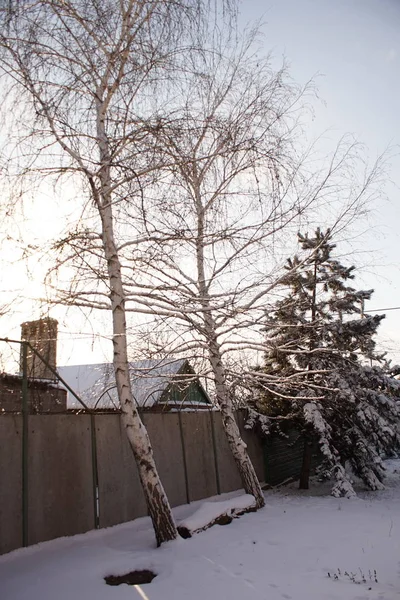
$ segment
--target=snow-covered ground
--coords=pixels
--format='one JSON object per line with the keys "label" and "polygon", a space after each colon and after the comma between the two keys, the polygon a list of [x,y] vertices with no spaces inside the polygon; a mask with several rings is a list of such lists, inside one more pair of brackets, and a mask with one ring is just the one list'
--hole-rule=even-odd
{"label": "snow-covered ground", "polygon": [[[216,526],[187,540],[180,540],[156,549],[150,521],[146,518],[112,528],[46,543],[0,557],[0,600],[123,600],[127,599],[170,600],[276,600],[280,599],[307,600],[392,600],[400,598],[400,461],[388,461],[390,474],[385,492],[364,492],[356,499],[337,499],[323,495],[325,488],[301,494],[292,487],[266,493],[267,506],[263,510],[245,515],[228,526]],[[158,574],[152,583],[136,588],[124,584],[117,587],[106,586],[103,577],[110,574],[123,574],[137,568],[153,569]],[[187,518],[201,503],[176,509],[177,519]]]}

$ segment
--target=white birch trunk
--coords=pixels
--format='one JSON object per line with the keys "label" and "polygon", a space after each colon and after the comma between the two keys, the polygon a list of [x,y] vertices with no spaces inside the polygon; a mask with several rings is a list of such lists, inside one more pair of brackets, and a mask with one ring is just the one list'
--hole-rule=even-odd
{"label": "white birch trunk", "polygon": [[265,504],[264,496],[256,473],[247,451],[247,447],[242,438],[235,417],[229,390],[226,383],[226,376],[218,344],[212,334],[210,324],[205,328],[210,329],[209,348],[209,357],[214,377],[218,404],[220,408],[224,430],[233,456],[241,477],[244,489],[247,494],[253,495],[256,501],[256,508],[262,508]]}
{"label": "white birch trunk", "polygon": [[148,509],[153,525],[156,537],[157,545],[178,538],[178,533],[169,502],[158,474],[148,433],[140,417],[133,397],[130,380],[127,349],[126,328],[125,294],[123,285],[120,260],[114,238],[113,215],[112,208],[110,162],[109,149],[104,124],[104,112],[100,99],[97,108],[97,129],[101,168],[99,174],[101,185],[98,195],[95,199],[101,217],[103,245],[108,271],[113,324],[113,344],[114,348],[113,359],[116,383],[121,410],[121,419],[135,458]]}
{"label": "white birch trunk", "polygon": [[202,205],[199,187],[194,186],[194,197],[196,206],[198,227],[196,245],[198,280],[198,290],[202,305],[204,325],[210,362],[214,378],[218,405],[221,411],[222,421],[228,443],[242,480],[243,487],[246,493],[254,496],[256,503],[256,509],[264,506],[265,502],[262,490],[254,468],[247,451],[247,447],[242,438],[235,417],[232,402],[226,380],[226,375],[219,346],[216,327],[212,312],[212,308],[205,273],[204,240],[204,209]]}

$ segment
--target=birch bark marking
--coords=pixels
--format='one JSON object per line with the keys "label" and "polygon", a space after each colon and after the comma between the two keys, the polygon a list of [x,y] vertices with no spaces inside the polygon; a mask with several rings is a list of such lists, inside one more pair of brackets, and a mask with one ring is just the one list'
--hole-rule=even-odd
{"label": "birch bark marking", "polygon": [[133,398],[129,375],[126,332],[125,294],[123,286],[120,261],[114,237],[111,186],[110,155],[105,126],[105,112],[102,97],[103,90],[99,90],[96,106],[97,110],[97,133],[100,161],[100,168],[99,173],[100,185],[98,207],[101,219],[104,253],[106,258],[110,285],[110,297],[112,309],[113,331],[113,360],[115,376],[121,409],[121,419],[137,464],[140,478],[150,516],[152,520],[158,545],[166,541],[170,541],[177,538],[178,534],[167,497],[158,474],[148,434],[139,414]]}
{"label": "birch bark marking", "polygon": [[[204,246],[204,209],[199,191],[199,183],[195,172],[193,192],[197,215],[196,253],[198,277],[198,287],[200,295],[210,363],[214,377],[218,404],[221,410],[222,422],[229,446],[238,469],[246,493],[253,495],[256,501],[256,508],[262,508],[265,504],[263,493],[254,468],[247,452],[247,448],[241,437],[240,431],[234,416],[232,403],[226,381],[226,376],[216,330],[216,325],[213,317],[208,285],[206,284]],[[195,162],[193,171],[196,171]]]}

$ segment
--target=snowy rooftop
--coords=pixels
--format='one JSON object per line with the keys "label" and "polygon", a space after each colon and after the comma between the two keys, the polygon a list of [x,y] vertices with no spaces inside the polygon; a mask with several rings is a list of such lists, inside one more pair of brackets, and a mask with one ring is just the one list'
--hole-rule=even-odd
{"label": "snowy rooftop", "polygon": [[[119,405],[113,367],[112,363],[58,367],[58,372],[65,381],[90,408],[117,408]],[[138,406],[145,407],[152,407],[159,401],[164,391],[171,382],[176,379],[188,360],[183,359],[179,360],[164,359],[156,360],[152,359],[133,362],[129,363],[130,377],[134,396]],[[67,404],[68,408],[81,408],[80,403],[68,391]],[[182,375],[178,379],[182,381]]]}

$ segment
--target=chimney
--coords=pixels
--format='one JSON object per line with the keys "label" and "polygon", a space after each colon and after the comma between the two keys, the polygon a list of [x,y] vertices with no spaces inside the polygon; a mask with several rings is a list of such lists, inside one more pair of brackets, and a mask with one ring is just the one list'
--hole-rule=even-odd
{"label": "chimney", "polygon": [[[53,369],[56,369],[57,333],[58,321],[48,317],[33,321],[22,323],[21,328],[21,340],[30,342],[31,346],[35,348],[40,355],[46,360]],[[28,347],[27,358],[27,373],[29,378],[45,379],[56,380],[55,376],[41,359]],[[22,344],[21,346],[20,370],[22,374]]]}

